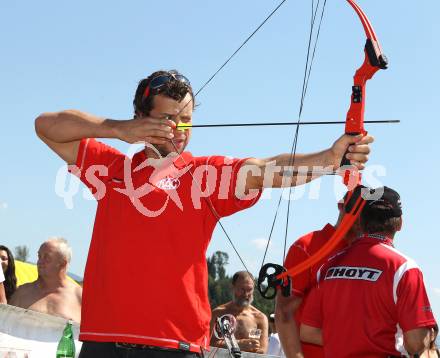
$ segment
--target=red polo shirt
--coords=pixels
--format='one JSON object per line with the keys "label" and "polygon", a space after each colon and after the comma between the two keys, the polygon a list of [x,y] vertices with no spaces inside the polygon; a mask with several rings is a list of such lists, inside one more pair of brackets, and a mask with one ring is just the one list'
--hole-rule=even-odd
{"label": "red polo shirt", "polygon": [[[293,243],[288,252],[284,265],[287,268],[291,268],[299,264],[315,254],[328,241],[335,231],[335,228],[328,223],[323,229],[311,232],[303,236]],[[302,297],[302,302],[295,314],[295,319],[299,328],[301,321],[303,310],[308,298],[309,292],[317,285],[316,274],[323,263],[327,261],[328,257],[325,257],[316,264],[296,276],[292,280],[292,293],[297,296]],[[302,351],[306,358],[324,358],[324,352],[322,347],[317,345],[301,342]],[[334,251],[338,251],[347,244],[343,240]]]}
{"label": "red polo shirt", "polygon": [[69,169],[87,185],[98,200],[97,212],[85,271],[80,339],[84,341],[124,342],[200,351],[200,347],[206,348],[209,343],[209,325],[211,314],[207,291],[207,279],[206,250],[217,221],[201,193],[208,196],[213,208],[219,217],[224,217],[251,206],[257,201],[261,192],[255,191],[247,198],[239,200],[235,195],[237,173],[244,160],[233,159],[219,156],[207,157],[194,157],[189,153],[183,153],[181,157],[160,167],[157,161],[147,161],[144,150],[135,154],[132,160],[109,146],[92,139],[83,139],[80,144],[76,166]]}
{"label": "red polo shirt", "polygon": [[434,326],[435,322],[424,285],[422,273],[414,261],[392,247],[392,241],[384,237],[376,235],[370,235],[361,238],[344,251],[330,259],[319,272],[319,286],[310,295],[302,317],[302,323],[313,327],[322,328],[325,356],[330,358],[361,357],[375,358],[393,356],[407,355],[403,345],[403,332],[417,328]]}

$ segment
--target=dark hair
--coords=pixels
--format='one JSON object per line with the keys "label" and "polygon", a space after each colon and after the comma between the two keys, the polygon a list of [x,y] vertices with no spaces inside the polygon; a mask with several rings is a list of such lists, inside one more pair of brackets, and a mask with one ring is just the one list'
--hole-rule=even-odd
{"label": "dark hair", "polygon": [[436,341],[437,335],[438,337],[439,329],[438,324],[436,324],[432,327],[433,331],[433,337],[430,343],[430,349],[434,349],[437,348]]}
{"label": "dark hair", "polygon": [[242,278],[243,279],[247,277],[248,277],[253,281],[254,281],[254,277],[247,271],[239,271],[235,273],[232,278],[232,285],[235,285],[238,280],[238,279]]}
{"label": "dark hair", "polygon": [[168,82],[161,88],[160,92],[156,92],[152,91],[146,98],[143,98],[146,89],[150,83],[151,80],[159,76],[168,74],[181,75],[177,70],[165,71],[161,70],[153,73],[148,77],[140,81],[136,90],[133,102],[135,117],[140,114],[148,116],[153,108],[153,104],[154,96],[158,94],[162,94],[175,100],[181,102],[189,92],[192,98],[192,106],[195,107],[195,98],[191,86],[183,83],[177,80],[172,80]]}
{"label": "dark hair", "polygon": [[388,217],[378,212],[363,210],[360,217],[360,222],[361,230],[366,233],[378,233],[395,234],[400,228],[402,221],[401,217]]}
{"label": "dark hair", "polygon": [[8,256],[8,266],[5,273],[4,274],[5,277],[4,286],[7,300],[11,299],[10,298],[16,290],[17,286],[17,280],[15,272],[15,261],[12,253],[6,246],[2,245],[0,245],[0,250],[6,251]]}

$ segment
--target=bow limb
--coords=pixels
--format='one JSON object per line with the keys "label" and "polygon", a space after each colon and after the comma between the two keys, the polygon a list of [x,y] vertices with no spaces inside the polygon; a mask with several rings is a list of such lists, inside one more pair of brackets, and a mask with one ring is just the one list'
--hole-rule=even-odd
{"label": "bow limb", "polygon": [[347,0],[347,1],[357,13],[363,25],[367,39],[364,49],[365,56],[364,61],[360,68],[355,72],[354,79],[354,84],[352,88],[351,104],[347,114],[346,121],[345,134],[354,134],[354,135],[366,133],[364,128],[365,92],[366,82],[373,77],[376,72],[381,69],[386,69],[388,65],[388,61],[382,50],[376,35],[371,24],[365,14],[353,0]]}
{"label": "bow limb", "polygon": [[359,185],[353,191],[349,192],[345,204],[345,214],[337,229],[329,240],[321,248],[318,252],[299,264],[276,276],[278,280],[284,279],[288,276],[293,277],[301,273],[319,262],[324,258],[330,255],[345,236],[356,221],[366,202],[362,194],[365,187]]}
{"label": "bow limb", "polygon": [[[383,53],[375,32],[370,22],[365,14],[359,6],[352,0],[346,0],[356,12],[363,26],[366,37],[366,43],[364,49],[364,62],[356,71],[354,77],[350,106],[346,118],[345,133],[349,135],[356,135],[361,134],[365,135],[367,133],[364,127],[364,119],[366,92],[366,82],[373,77],[376,72],[381,69],[386,69],[388,65],[388,61],[386,57]],[[343,172],[344,184],[348,186],[349,190],[361,182],[361,174],[356,170],[347,170]],[[350,164],[345,155],[340,166],[349,166]]]}

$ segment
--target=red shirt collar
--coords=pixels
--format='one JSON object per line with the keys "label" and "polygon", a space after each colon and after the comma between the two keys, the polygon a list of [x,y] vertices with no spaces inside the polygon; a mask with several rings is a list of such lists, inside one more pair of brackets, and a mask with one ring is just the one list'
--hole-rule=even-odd
{"label": "red shirt collar", "polygon": [[[181,169],[192,163],[193,159],[192,153],[188,152],[182,152],[182,153],[174,158],[173,162],[174,166],[178,169]],[[136,167],[147,159],[145,151],[145,149],[143,149],[135,154],[133,157],[132,161],[134,165],[134,167]]]}

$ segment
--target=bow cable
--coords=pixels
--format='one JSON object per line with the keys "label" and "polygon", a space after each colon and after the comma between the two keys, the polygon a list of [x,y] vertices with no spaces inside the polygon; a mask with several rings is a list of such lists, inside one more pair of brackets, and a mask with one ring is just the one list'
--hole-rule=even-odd
{"label": "bow cable", "polygon": [[[261,23],[257,27],[242,43],[228,58],[209,78],[196,92],[194,95],[194,98],[201,93],[204,89],[218,74],[232,59],[249,41],[280,8],[287,0],[282,0]],[[207,203],[208,207],[209,207],[211,212],[216,219],[222,230],[229,242],[233,249],[236,253],[244,267],[246,271],[250,274],[250,273],[244,261],[235,246],[233,242],[222,223],[219,215],[216,211],[209,197],[203,197]],[[179,153],[179,158],[183,161],[185,165],[189,165],[188,164],[178,151],[175,143],[173,139],[170,139],[171,142],[176,152]],[[191,102],[193,100],[189,100],[179,112],[176,116],[182,112]],[[199,185],[200,185],[194,177],[190,169],[189,172],[193,180]]]}
{"label": "bow cable", "polygon": [[[318,41],[319,37],[327,0],[324,1],[321,12],[318,28],[313,46],[312,56],[311,54],[311,50],[314,28],[317,15],[320,3],[320,0],[317,1],[316,6],[314,4],[314,0],[312,0],[311,16],[311,20],[307,52],[303,78],[302,91],[298,114],[298,119],[294,135],[294,137],[290,153],[289,163],[288,168],[294,166],[299,134],[299,130],[304,106],[305,96],[306,96],[311,72],[313,65]],[[260,269],[263,267],[272,236],[275,224],[281,204],[285,188],[282,188],[271,228]],[[289,191],[286,221],[283,254],[283,261],[284,263],[286,252],[288,227],[290,214],[292,186],[290,186]],[[291,177],[293,181],[293,171]]]}

